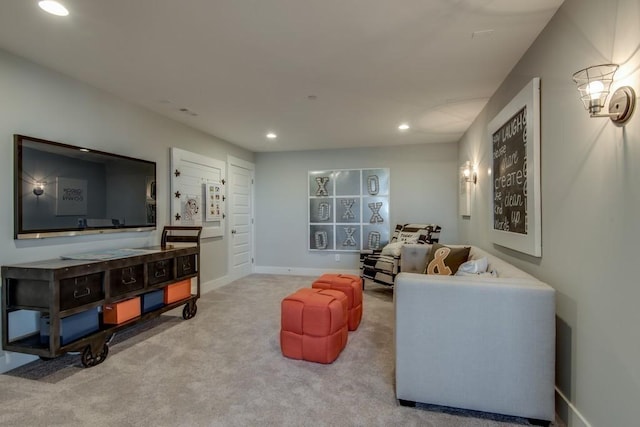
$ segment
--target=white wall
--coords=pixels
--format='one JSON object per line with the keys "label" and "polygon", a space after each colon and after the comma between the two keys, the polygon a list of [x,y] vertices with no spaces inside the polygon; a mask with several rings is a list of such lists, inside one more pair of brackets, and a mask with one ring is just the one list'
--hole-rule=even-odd
{"label": "white wall", "polygon": [[456,217],[457,207],[457,144],[425,144],[421,145],[359,149],[267,153],[256,153],[256,271],[270,271],[298,273],[332,270],[358,270],[358,254],[340,252],[341,262],[335,261],[333,252],[329,253],[308,251],[308,170],[371,168],[380,167],[390,168],[391,193],[390,198],[390,224],[392,230],[396,223],[423,222],[440,224],[443,228],[440,241],[457,242],[458,238]]}
{"label": "white wall", "polygon": [[[515,264],[553,286],[557,291],[557,386],[577,409],[576,413],[560,400],[557,410],[570,426],[637,426],[640,418],[640,319],[637,256],[640,237],[640,112],[636,111],[626,128],[617,128],[607,119],[590,119],[583,107],[571,77],[574,72],[591,65],[612,62],[621,64],[614,87],[627,83],[640,92],[640,3],[636,0],[566,0],[556,15],[507,78],[461,141],[459,159],[479,162],[481,171],[473,204],[471,220],[459,220],[460,239],[482,247]],[[541,138],[542,258],[533,258],[492,244],[488,236],[490,180],[486,173],[491,161],[490,143],[487,134],[487,124],[516,93],[534,76],[541,77]]]}
{"label": "white wall", "polygon": [[[106,248],[135,247],[159,244],[159,236],[163,225],[169,223],[169,183],[170,147],[174,146],[225,161],[228,154],[253,162],[253,154],[247,151],[136,106],[127,103],[109,94],[41,67],[0,50],[0,150],[0,195],[4,202],[0,206],[0,265],[52,258],[61,255]],[[118,233],[107,236],[83,236],[23,241],[13,240],[13,136],[17,133],[82,146],[157,162],[157,219],[159,228],[156,232],[133,233]],[[202,241],[202,263],[201,275],[203,283],[223,280],[227,273],[227,254],[226,241],[218,238]],[[17,354],[0,352],[0,372],[24,362],[25,358]]]}

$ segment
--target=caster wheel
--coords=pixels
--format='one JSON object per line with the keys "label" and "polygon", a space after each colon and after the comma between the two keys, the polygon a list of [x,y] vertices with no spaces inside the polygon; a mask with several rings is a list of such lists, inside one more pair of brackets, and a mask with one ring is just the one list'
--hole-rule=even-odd
{"label": "caster wheel", "polygon": [[192,318],[196,315],[197,311],[197,306],[195,302],[191,303],[186,303],[183,309],[183,319],[188,320]]}
{"label": "caster wheel", "polygon": [[81,361],[82,365],[86,368],[95,366],[103,362],[107,358],[109,351],[108,344],[104,343],[102,349],[98,354],[94,355],[91,350],[91,346],[87,346],[83,351],[81,357]]}

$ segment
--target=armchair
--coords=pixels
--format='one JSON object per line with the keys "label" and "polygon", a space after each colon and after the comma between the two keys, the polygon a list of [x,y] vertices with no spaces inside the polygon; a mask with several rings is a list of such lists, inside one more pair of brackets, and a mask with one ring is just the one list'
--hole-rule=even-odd
{"label": "armchair", "polygon": [[430,224],[397,224],[390,242],[383,249],[365,249],[360,252],[360,274],[363,280],[363,288],[367,279],[380,284],[388,286],[393,286],[395,282],[395,278],[401,270],[401,249],[404,244],[430,244],[439,242],[439,237],[441,229],[440,225]]}

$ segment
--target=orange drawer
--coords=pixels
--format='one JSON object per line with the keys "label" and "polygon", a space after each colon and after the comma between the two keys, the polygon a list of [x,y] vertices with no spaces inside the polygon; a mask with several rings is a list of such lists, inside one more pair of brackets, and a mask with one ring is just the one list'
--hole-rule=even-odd
{"label": "orange drawer", "polygon": [[140,296],[113,304],[103,305],[103,322],[106,324],[119,324],[140,316],[141,312],[141,307]]}
{"label": "orange drawer", "polygon": [[187,279],[182,281],[169,285],[165,287],[164,299],[164,303],[167,304],[182,300],[191,296],[191,279]]}

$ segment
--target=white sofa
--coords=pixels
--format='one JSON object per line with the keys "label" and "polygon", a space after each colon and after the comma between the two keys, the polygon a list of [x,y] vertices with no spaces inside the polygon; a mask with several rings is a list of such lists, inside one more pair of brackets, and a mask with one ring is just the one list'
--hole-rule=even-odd
{"label": "white sofa", "polygon": [[422,274],[431,245],[405,245],[402,250],[402,271],[396,278],[394,293],[395,323],[395,359],[396,395],[402,405],[411,405],[418,402],[523,417],[540,421],[554,420],[555,318],[555,293],[554,289],[508,263],[476,247],[471,247],[470,259],[488,258],[489,271],[496,270],[498,277],[443,276]]}

